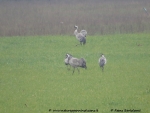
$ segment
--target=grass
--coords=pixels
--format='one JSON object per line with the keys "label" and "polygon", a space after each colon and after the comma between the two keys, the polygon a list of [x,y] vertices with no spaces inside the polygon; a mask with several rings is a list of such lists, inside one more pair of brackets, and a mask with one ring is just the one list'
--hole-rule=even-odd
{"label": "grass", "polygon": [[[101,113],[110,113],[112,109],[124,110],[125,109],[140,109],[142,113],[146,113],[150,112],[150,83],[149,85],[150,79],[150,57],[149,44],[150,40],[149,38],[150,34],[123,34],[125,35],[120,35],[88,36],[86,46],[74,46],[79,42],[72,36],[36,36],[20,37],[1,37],[0,40],[0,95],[0,113],[42,113],[53,112],[48,110],[63,109],[97,109]],[[72,70],[68,71],[63,61],[66,53],[69,53],[76,57],[84,57],[87,62],[87,70],[80,68],[80,74],[76,71],[72,76]],[[100,56],[100,53],[104,53],[108,61],[103,72],[101,70],[98,65],[98,60]]]}

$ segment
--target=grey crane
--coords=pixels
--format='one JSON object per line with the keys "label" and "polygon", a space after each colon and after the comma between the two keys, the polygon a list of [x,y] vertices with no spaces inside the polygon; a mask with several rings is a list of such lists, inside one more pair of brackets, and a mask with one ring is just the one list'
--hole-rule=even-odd
{"label": "grey crane", "polygon": [[103,72],[104,68],[104,67],[107,61],[103,53],[101,56],[102,57],[100,57],[98,62],[99,62],[100,69],[101,67]]}
{"label": "grey crane", "polygon": [[148,13],[148,12],[146,8],[145,7],[143,8],[146,13],[147,15]]}
{"label": "grey crane", "polygon": [[[83,46],[86,42],[86,38],[87,32],[86,30],[81,30],[79,34],[78,31],[78,26],[75,25],[74,27],[76,28],[74,32],[74,36],[75,35],[77,40],[79,41],[82,46],[83,43]],[[78,43],[76,46],[79,45]]]}
{"label": "grey crane", "polygon": [[73,75],[76,67],[78,71],[79,74],[80,72],[78,68],[79,67],[87,69],[85,68],[87,68],[85,59],[83,58],[77,59],[79,58],[72,57],[71,55],[67,54],[66,55],[66,56],[68,59],[69,66],[70,64],[73,68],[73,73],[72,73]]}

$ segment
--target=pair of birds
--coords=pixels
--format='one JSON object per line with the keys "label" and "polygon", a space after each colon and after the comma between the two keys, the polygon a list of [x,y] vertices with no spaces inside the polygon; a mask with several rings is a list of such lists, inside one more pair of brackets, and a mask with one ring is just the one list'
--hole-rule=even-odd
{"label": "pair of birds", "polygon": [[[80,58],[80,59],[74,57],[70,54],[66,54],[65,60],[64,61],[67,66],[68,69],[68,65],[72,66],[74,68],[73,71],[72,75],[74,73],[75,69],[76,67],[77,69],[79,74],[79,70],[78,67],[85,68],[86,69],[87,68],[85,59],[84,58]],[[107,61],[104,55],[105,54],[102,54],[98,61],[100,68],[102,68],[102,72],[104,69],[104,65],[105,65]]]}

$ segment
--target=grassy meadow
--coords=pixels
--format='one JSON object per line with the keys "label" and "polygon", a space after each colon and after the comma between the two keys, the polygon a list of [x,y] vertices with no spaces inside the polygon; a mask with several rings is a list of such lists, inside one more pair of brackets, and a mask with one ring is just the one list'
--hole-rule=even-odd
{"label": "grassy meadow", "polygon": [[[110,113],[111,109],[116,110],[132,109],[141,110],[140,113],[149,113],[150,111],[150,62],[150,50],[149,52],[150,44],[150,34],[122,34],[118,35],[88,36],[86,46],[75,46],[78,42],[74,36],[25,36],[3,37],[0,38],[0,102],[0,113],[44,113],[53,112],[53,110],[58,110],[91,109],[93,110],[98,109],[98,113]],[[80,75],[76,69],[74,75],[72,75],[72,68],[69,72],[64,64],[65,53],[69,53],[78,58],[82,57],[86,59],[87,65],[87,70],[80,68]],[[104,72],[99,68],[98,61],[100,53],[104,53],[107,59],[107,63],[105,67]]]}

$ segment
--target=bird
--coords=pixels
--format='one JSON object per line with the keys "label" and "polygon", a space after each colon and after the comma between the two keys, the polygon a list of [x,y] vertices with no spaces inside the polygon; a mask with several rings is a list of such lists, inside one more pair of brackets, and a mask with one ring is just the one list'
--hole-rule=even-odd
{"label": "bird", "polygon": [[67,55],[69,66],[70,64],[73,68],[73,73],[72,73],[73,75],[76,67],[78,71],[79,74],[79,70],[78,67],[84,68],[87,69],[86,62],[84,58],[80,58],[80,59],[70,56],[72,55],[66,54],[66,57]]}
{"label": "bird", "polygon": [[107,61],[104,55],[105,54],[102,54],[98,61],[100,68],[102,68],[102,72],[104,69],[104,67]]}
{"label": "bird", "polygon": [[[75,25],[74,28],[76,28],[74,32],[74,34],[76,37],[76,38],[80,43],[80,45],[84,44],[83,45],[86,43],[86,39],[87,31],[85,30],[81,30],[79,34],[78,31],[78,26]],[[79,45],[78,43],[76,46]]]}
{"label": "bird", "polygon": [[146,13],[148,14],[148,12],[146,8],[145,7],[143,8]]}

